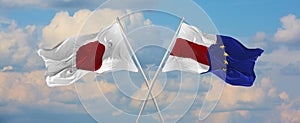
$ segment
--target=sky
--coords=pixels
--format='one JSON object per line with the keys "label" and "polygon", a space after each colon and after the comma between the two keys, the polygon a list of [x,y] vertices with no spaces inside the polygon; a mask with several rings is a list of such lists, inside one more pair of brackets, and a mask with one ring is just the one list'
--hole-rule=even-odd
{"label": "sky", "polygon": [[[134,113],[138,111],[140,102],[129,100],[119,89],[129,89],[125,87],[119,87],[113,83],[111,74],[100,75],[98,86],[103,89],[101,93],[90,83],[79,82],[73,85],[53,88],[48,87],[45,81],[45,66],[43,61],[36,53],[39,48],[51,48],[69,37],[75,36],[79,34],[87,34],[96,32],[112,23],[117,17],[131,12],[130,8],[123,7],[145,6],[155,4],[158,0],[111,0],[115,6],[111,8],[97,8],[106,1],[100,0],[79,1],[75,0],[55,0],[51,1],[41,0],[0,0],[0,91],[0,123],[60,122],[64,123],[77,122],[89,122],[93,123],[101,120],[101,122],[124,121],[118,112],[107,113],[111,110],[101,103],[104,95],[109,96],[108,100],[117,108],[121,109],[128,113]],[[249,123],[257,122],[264,123],[300,123],[300,95],[299,91],[300,67],[300,14],[299,1],[261,0],[244,1],[236,0],[219,1],[215,0],[194,0],[193,3],[202,8],[210,19],[213,25],[207,27],[215,27],[218,34],[232,36],[248,47],[253,48],[260,47],[266,52],[258,59],[255,69],[257,77],[254,85],[249,88],[232,86],[225,84],[220,100],[213,112],[204,120],[199,121],[198,116],[201,111],[201,106],[207,90],[207,78],[188,74],[178,79],[178,73],[163,74],[158,78],[159,84],[154,91],[164,91],[163,95],[158,97],[158,102],[162,108],[169,108],[171,113],[181,106],[169,106],[175,99],[176,93],[173,91],[179,89],[178,83],[182,82],[182,99],[177,102],[190,100],[197,91],[196,101],[188,110],[183,117],[175,115],[165,115],[166,119],[180,118],[179,122],[210,123],[238,123],[242,122]],[[175,21],[169,22],[167,18],[162,15],[155,17],[147,12],[130,15],[125,21],[127,30],[136,30],[136,32],[128,32],[128,37],[132,39],[141,39],[145,37],[152,37],[141,42],[137,41],[132,44],[141,59],[143,68],[151,75],[165,50],[157,49],[157,46],[166,47],[174,31]],[[137,80],[137,90],[130,92],[134,98],[142,98],[145,91],[145,84]],[[179,12],[188,8],[178,3],[183,1],[179,2],[175,1],[168,6],[176,6]],[[161,25],[154,29],[148,28],[147,33],[143,33],[143,28],[150,25]],[[153,46],[140,49],[147,42],[151,42]],[[91,105],[95,106],[98,101],[102,104],[97,111]],[[141,121],[150,122],[158,118],[152,117]],[[154,108],[150,106],[145,112],[153,112]],[[198,15],[194,13],[185,13],[189,15]],[[172,28],[163,28],[164,24]],[[197,83],[199,78],[204,83]],[[134,78],[137,74],[129,74]],[[153,40],[157,37],[161,40]],[[157,57],[150,54],[158,54]],[[165,81],[166,77],[171,79]],[[185,108],[182,104],[181,108]]]}

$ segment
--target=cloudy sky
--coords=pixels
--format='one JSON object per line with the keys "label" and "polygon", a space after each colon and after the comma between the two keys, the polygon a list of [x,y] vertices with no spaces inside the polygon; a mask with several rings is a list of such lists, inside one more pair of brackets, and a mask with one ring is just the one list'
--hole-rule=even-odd
{"label": "cloudy sky", "polygon": [[[61,87],[49,88],[44,80],[45,67],[43,62],[36,52],[39,48],[50,48],[67,38],[79,34],[92,33],[112,23],[115,17],[131,12],[130,8],[122,8],[122,6],[140,6],[153,4],[158,0],[127,0],[119,1],[113,0],[114,8],[102,8],[92,12],[105,0],[91,0],[87,1],[69,0],[55,0],[51,1],[41,0],[0,0],[0,83],[0,123],[61,122],[96,122],[95,115],[91,117],[88,113],[93,113],[92,109],[82,105],[82,100],[101,98],[98,91],[94,91],[88,84],[81,83],[77,84],[77,91],[73,85]],[[232,36],[238,39],[248,47],[259,47],[265,50],[264,54],[259,58],[255,70],[257,78],[253,87],[248,88],[225,85],[221,98],[215,109],[207,119],[199,121],[198,116],[201,111],[201,103],[196,103],[203,100],[204,95],[197,96],[196,102],[178,122],[231,123],[249,122],[282,123],[300,123],[300,95],[299,91],[300,69],[300,14],[299,1],[261,0],[244,1],[236,0],[219,1],[211,0],[194,0],[194,2],[206,12],[218,30],[219,34]],[[122,95],[115,84],[109,82],[111,75],[102,75],[97,83],[101,86],[103,94],[107,94],[112,98],[108,99],[118,108],[130,113],[138,111],[140,102],[129,100]],[[161,81],[160,86],[154,88],[159,91],[163,86],[166,90],[158,100],[162,107],[166,107],[172,101],[176,94],[171,90],[176,90],[176,73],[167,76],[172,78],[167,84]],[[149,19],[147,14],[139,13],[129,17],[128,29],[155,24],[162,24],[167,22]],[[200,88],[199,94],[207,87],[201,83],[194,84],[193,77],[182,79],[184,85],[182,89],[188,89],[183,97],[186,98],[194,94],[191,90]],[[105,106],[95,113],[106,117],[101,122],[108,122],[120,115],[117,111],[107,115]],[[144,68],[150,71],[156,64],[155,58],[144,58]],[[139,93],[145,90],[145,85],[140,83],[136,85],[142,88],[132,94],[137,98],[143,96]],[[172,33],[163,34],[150,30],[148,36],[152,34],[160,34],[163,41]],[[187,6],[180,8],[176,1],[173,5],[171,2],[169,6],[177,6],[179,10]],[[180,116],[164,115],[167,119]],[[146,51],[139,54],[143,58],[143,53],[152,54]],[[201,78],[205,84],[206,77]],[[158,54],[164,51],[155,50]],[[76,92],[81,90],[82,96]],[[158,80],[163,81],[164,75]],[[166,31],[162,27],[160,31]],[[92,14],[97,16],[89,16]]]}

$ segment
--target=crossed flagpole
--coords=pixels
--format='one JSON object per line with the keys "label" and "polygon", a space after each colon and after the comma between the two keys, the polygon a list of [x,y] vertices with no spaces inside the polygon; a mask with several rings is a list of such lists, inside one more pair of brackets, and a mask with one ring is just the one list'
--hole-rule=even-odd
{"label": "crossed flagpole", "polygon": [[130,51],[133,55],[134,59],[136,62],[138,66],[145,81],[146,85],[148,89],[147,95],[143,102],[142,106],[139,112],[138,116],[136,120],[136,123],[139,123],[140,119],[141,116],[144,110],[148,100],[149,96],[151,96],[151,98],[154,104],[159,116],[161,122],[164,123],[164,119],[162,115],[156,100],[154,96],[153,95],[152,90],[156,81],[157,78],[159,74],[163,64],[165,61],[167,57],[168,53],[173,46],[178,32],[183,22],[184,18],[182,17],[178,26],[172,39],[171,43],[170,43],[158,68],[156,71],[154,76],[153,79],[149,80],[152,82],[150,84],[149,81],[145,74],[137,57],[125,34],[124,29],[124,28],[121,23],[119,17],[117,17],[117,20],[121,28],[122,35],[125,40],[126,43],[130,50]]}
{"label": "crossed flagpole", "polygon": [[[119,17],[118,16],[117,20],[121,28],[122,35],[125,40],[125,41],[129,48],[131,53],[132,53],[135,60],[138,66],[138,67],[140,70],[145,81],[147,88],[151,87],[149,85],[149,81],[144,72],[137,57],[134,52],[134,51],[127,38],[124,32],[124,29],[120,21]],[[159,108],[157,102],[152,93],[151,91],[151,97],[157,111],[159,115],[161,122],[164,123],[164,120]]]}

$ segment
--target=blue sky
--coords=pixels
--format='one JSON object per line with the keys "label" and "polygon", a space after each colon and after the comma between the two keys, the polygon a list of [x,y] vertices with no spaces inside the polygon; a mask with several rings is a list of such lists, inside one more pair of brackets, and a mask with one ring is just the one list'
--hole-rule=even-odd
{"label": "blue sky", "polygon": [[[92,87],[87,86],[80,83],[76,86],[89,89],[92,94],[87,97],[78,97],[74,86],[50,88],[46,85],[44,78],[45,67],[43,61],[36,53],[38,48],[51,47],[69,37],[76,35],[79,31],[83,34],[95,32],[109,24],[117,16],[127,14],[122,5],[129,6],[152,4],[158,0],[147,0],[139,1],[135,0],[113,1],[121,5],[111,9],[101,9],[97,12],[92,13],[105,0],[95,0],[85,1],[67,0],[63,1],[57,0],[52,1],[38,0],[17,1],[1,0],[0,5],[0,57],[0,122],[6,123],[57,122],[97,122],[86,112],[93,112],[91,108],[82,106],[80,99],[93,99],[100,96],[94,93]],[[193,1],[205,11],[218,30],[219,34],[232,36],[238,39],[248,47],[259,47],[265,50],[264,54],[259,58],[255,70],[257,77],[254,86],[250,88],[236,87],[225,85],[223,93],[216,108],[208,118],[202,122],[230,123],[249,122],[296,123],[300,122],[300,96],[299,92],[300,66],[300,10],[299,6],[300,1],[260,0],[245,1],[235,0],[218,1],[214,0],[195,0]],[[105,80],[111,80],[110,75],[100,75],[100,85],[104,87],[103,93],[116,98],[110,98],[119,107],[124,107],[128,104],[137,110],[136,102],[132,102],[120,94],[115,85]],[[169,22],[162,15],[152,20],[149,14],[140,13],[132,16],[129,22],[128,29],[154,24],[165,24]],[[200,94],[195,103],[179,122],[201,122],[197,120],[204,96]],[[165,86],[167,95],[172,95],[172,90],[176,90],[176,83],[179,79],[176,72],[167,75],[174,79]],[[152,30],[143,36],[159,35],[162,41],[168,40],[168,36],[172,36],[172,31],[162,29],[159,31],[170,31],[162,34],[157,30]],[[207,90],[205,85],[192,83],[189,79],[183,79],[187,87],[199,87],[203,90]],[[102,121],[107,122],[120,114],[115,112]],[[164,108],[168,103],[163,101],[168,99],[162,96],[159,101]],[[104,116],[107,109],[103,108],[95,113]],[[85,23],[84,19],[88,18],[91,13],[100,18],[91,18]],[[165,42],[155,42],[154,44],[166,46]],[[154,59],[147,56],[144,60],[151,59],[143,62],[147,63]],[[142,38],[134,35],[128,34],[130,38]],[[138,42],[132,42],[137,46],[143,45]],[[170,6],[181,6],[176,4],[170,4]],[[168,23],[173,27],[175,22]],[[150,107],[147,112],[154,111]],[[153,69],[149,63],[148,69]],[[143,84],[136,84],[142,88]],[[124,104],[117,104],[123,100]],[[158,21],[161,16],[163,21]],[[140,96],[136,91],[135,96]],[[157,50],[157,55],[161,52]],[[201,78],[205,82],[205,77]],[[177,9],[186,9],[182,7]]]}
{"label": "blue sky", "polygon": [[[272,33],[276,32],[277,27],[280,27],[281,25],[280,21],[277,19],[287,15],[287,13],[292,14],[299,15],[300,13],[298,10],[297,5],[300,1],[290,1],[266,0],[262,1],[258,0],[250,1],[240,1],[236,0],[224,1],[211,1],[199,0],[195,2],[201,4],[201,7],[207,12],[217,26],[219,30],[228,33],[233,33],[242,36],[254,35],[258,31],[264,31],[262,32]],[[242,29],[244,31],[235,31]]]}

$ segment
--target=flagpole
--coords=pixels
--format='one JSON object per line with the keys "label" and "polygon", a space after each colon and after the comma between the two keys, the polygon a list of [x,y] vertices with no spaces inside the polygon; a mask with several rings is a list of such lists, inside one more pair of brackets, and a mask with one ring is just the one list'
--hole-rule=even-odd
{"label": "flagpole", "polygon": [[136,123],[139,123],[140,117],[142,114],[145,108],[147,102],[147,98],[148,99],[150,94],[151,94],[153,87],[156,81],[154,80],[156,80],[162,66],[165,61],[166,58],[170,50],[173,46],[178,32],[183,22],[184,18],[185,17],[182,17],[176,31],[175,32],[175,33],[169,46],[168,45],[168,49],[167,49],[161,62],[152,80],[151,79],[151,84],[147,94],[147,96],[144,101],[141,108],[138,116],[136,120]]}
{"label": "flagpole", "polygon": [[[138,66],[138,67],[140,70],[145,81],[147,88],[150,89],[149,82],[149,81],[146,76],[137,57],[135,54],[135,53],[127,38],[125,34],[124,29],[120,21],[120,19],[121,18],[117,17],[117,20],[121,28],[122,35],[125,40],[125,41],[131,52],[132,53],[135,60]],[[151,95],[150,93],[153,102],[157,111],[159,115],[159,117],[162,123],[164,123],[164,120],[159,108],[157,102],[152,93],[151,91]],[[146,100],[148,99],[147,97]]]}

